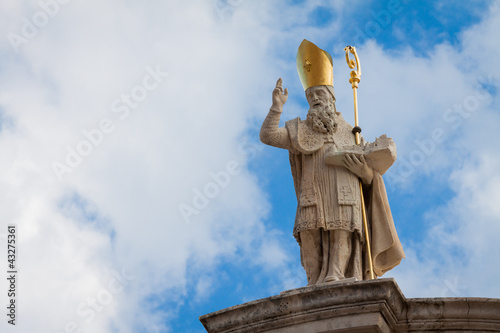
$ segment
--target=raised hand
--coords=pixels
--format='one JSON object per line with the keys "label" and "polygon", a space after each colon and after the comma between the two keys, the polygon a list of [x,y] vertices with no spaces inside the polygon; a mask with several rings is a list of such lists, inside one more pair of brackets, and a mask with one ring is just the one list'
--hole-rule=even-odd
{"label": "raised hand", "polygon": [[358,159],[355,154],[346,154],[344,157],[344,166],[349,170],[355,174],[362,179],[363,183],[367,184],[371,184],[373,177],[373,171],[368,165],[363,155]]}
{"label": "raised hand", "polygon": [[276,84],[276,86],[272,94],[272,102],[273,100],[272,108],[281,111],[283,106],[286,102],[288,97],[288,91],[286,87],[283,92],[282,81],[282,80],[283,79],[279,78]]}

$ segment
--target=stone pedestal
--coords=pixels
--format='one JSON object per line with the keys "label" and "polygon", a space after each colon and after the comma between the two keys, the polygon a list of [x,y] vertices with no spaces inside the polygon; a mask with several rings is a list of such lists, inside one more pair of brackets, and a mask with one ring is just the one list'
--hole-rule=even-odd
{"label": "stone pedestal", "polygon": [[287,333],[320,332],[326,333],[339,332],[423,332],[430,331],[453,332],[461,331],[476,332],[500,332],[500,299],[470,298],[428,298],[406,299],[393,278],[363,281],[347,281],[301,288],[283,292],[279,295],[246,303],[201,316],[200,320],[209,333],[235,333],[252,332]]}

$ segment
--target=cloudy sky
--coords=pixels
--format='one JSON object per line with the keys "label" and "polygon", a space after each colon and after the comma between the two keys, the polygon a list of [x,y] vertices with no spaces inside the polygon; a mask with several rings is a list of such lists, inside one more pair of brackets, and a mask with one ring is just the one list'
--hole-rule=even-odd
{"label": "cloudy sky", "polygon": [[[500,1],[365,1],[219,0],[117,1],[47,0],[35,1],[4,0],[0,1],[0,267],[7,276],[7,226],[16,225],[18,266],[15,328],[7,323],[6,307],[1,314],[1,332],[204,332],[198,316],[307,284],[292,231],[296,202],[286,151],[262,145],[258,139],[259,128],[271,104],[271,92],[279,76],[291,93],[281,120],[305,117],[307,105],[295,66],[296,49],[305,37],[333,55],[337,108],[352,124],[353,100],[343,49],[346,45],[356,45],[363,69],[359,92],[360,124],[368,142],[385,133],[398,143],[398,160],[384,176],[392,211],[407,258],[384,277],[394,277],[407,297],[475,296],[499,298],[500,252],[500,160],[497,135],[500,128],[500,42]],[[7,279],[0,279],[0,304],[7,304]]]}

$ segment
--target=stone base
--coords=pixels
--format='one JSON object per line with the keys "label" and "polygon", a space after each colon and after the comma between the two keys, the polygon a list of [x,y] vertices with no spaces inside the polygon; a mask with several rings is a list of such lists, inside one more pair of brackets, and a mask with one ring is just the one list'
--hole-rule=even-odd
{"label": "stone base", "polygon": [[280,293],[280,296],[301,293],[299,292],[311,290],[311,288],[313,288],[317,289],[318,287],[325,286],[330,286],[349,283],[359,281],[357,278],[353,277],[349,278],[348,278],[331,282],[315,284],[314,286],[309,286],[293,289],[287,290]]}
{"label": "stone base", "polygon": [[406,299],[393,279],[377,279],[364,281],[338,281],[332,284],[317,285],[285,291],[279,295],[246,303],[201,316],[200,320],[209,333],[235,333],[252,332],[287,333],[320,332],[324,333],[343,332],[423,332],[430,331],[453,332],[461,331],[476,332],[500,332],[500,299],[470,298],[428,298]]}

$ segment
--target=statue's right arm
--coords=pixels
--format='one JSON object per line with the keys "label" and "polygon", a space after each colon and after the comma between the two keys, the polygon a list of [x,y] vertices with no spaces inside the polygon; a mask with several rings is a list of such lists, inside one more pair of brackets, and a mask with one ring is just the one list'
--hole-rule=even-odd
{"label": "statue's right arm", "polygon": [[277,82],[272,94],[273,100],[272,106],[262,125],[260,133],[260,140],[265,144],[281,148],[291,150],[292,145],[286,128],[279,128],[279,123],[284,104],[286,103],[288,95],[287,89],[283,90],[282,85],[282,79],[280,78]]}
{"label": "statue's right arm", "polygon": [[269,112],[262,125],[260,132],[260,140],[265,144],[280,148],[287,149],[289,150],[291,147],[291,142],[288,134],[288,130],[284,127],[280,128],[279,124],[281,113],[279,110],[273,109],[273,106]]}

